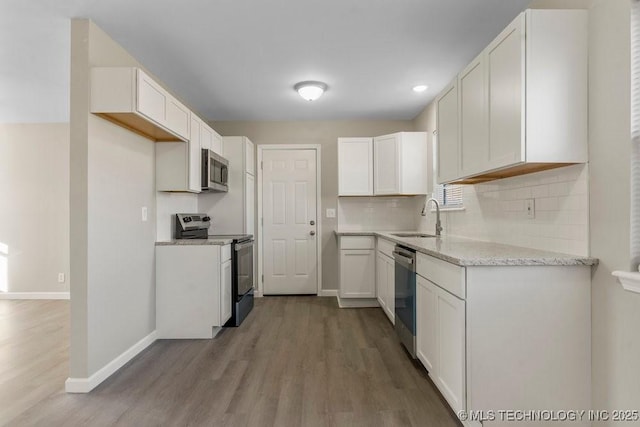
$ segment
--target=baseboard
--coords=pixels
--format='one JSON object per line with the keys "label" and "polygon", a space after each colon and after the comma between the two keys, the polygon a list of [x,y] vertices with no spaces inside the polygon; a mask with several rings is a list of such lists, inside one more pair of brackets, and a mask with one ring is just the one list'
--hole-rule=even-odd
{"label": "baseboard", "polygon": [[319,297],[337,297],[338,295],[338,291],[336,290],[326,290],[322,289],[318,294]]}
{"label": "baseboard", "polygon": [[340,296],[336,296],[338,302],[339,308],[370,308],[381,307],[377,299],[378,298],[340,298]]}
{"label": "baseboard", "polygon": [[154,331],[136,343],[88,378],[68,378],[65,383],[65,389],[67,393],[87,393],[96,387],[149,346],[157,339],[157,331]]}
{"label": "baseboard", "polygon": [[70,300],[70,292],[7,292],[5,293],[0,293],[0,299],[33,300],[37,299],[50,300]]}

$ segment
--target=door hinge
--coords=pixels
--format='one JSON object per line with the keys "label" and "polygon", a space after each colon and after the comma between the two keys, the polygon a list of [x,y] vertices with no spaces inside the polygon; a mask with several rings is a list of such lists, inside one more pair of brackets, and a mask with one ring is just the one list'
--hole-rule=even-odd
{"label": "door hinge", "polygon": [[264,283],[264,275],[262,275],[261,278],[262,283]]}
{"label": "door hinge", "polygon": [[263,161],[261,161],[260,164],[260,169],[263,170]]}
{"label": "door hinge", "polygon": [[264,218],[261,218],[261,224],[263,227],[264,223]]}

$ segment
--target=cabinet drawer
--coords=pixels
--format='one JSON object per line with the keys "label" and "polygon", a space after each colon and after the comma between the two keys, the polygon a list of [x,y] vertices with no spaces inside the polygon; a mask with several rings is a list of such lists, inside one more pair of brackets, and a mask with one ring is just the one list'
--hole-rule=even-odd
{"label": "cabinet drawer", "polygon": [[221,247],[221,262],[224,262],[230,259],[231,259],[231,245],[225,245]]}
{"label": "cabinet drawer", "polygon": [[387,240],[378,237],[377,242],[377,247],[378,251],[392,258],[393,258],[393,253],[395,246],[395,244]]}
{"label": "cabinet drawer", "polygon": [[418,253],[416,263],[417,274],[421,276],[458,297],[462,299],[466,299],[466,279],[465,268],[422,254]]}
{"label": "cabinet drawer", "polygon": [[340,236],[340,249],[375,249],[375,237],[371,236]]}

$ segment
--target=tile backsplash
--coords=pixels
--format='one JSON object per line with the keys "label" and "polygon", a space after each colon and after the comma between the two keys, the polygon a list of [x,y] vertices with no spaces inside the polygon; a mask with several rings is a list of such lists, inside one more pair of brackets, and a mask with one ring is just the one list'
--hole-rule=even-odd
{"label": "tile backsplash", "polygon": [[[589,254],[588,164],[580,164],[481,184],[464,186],[463,192],[464,210],[460,211],[443,212],[442,219],[445,234],[460,236],[476,239],[584,256]],[[418,229],[428,232],[432,231],[435,223],[435,213],[431,212],[425,217],[418,216]],[[526,203],[530,198],[534,200],[535,213],[534,218],[527,218]]]}
{"label": "tile backsplash", "polygon": [[156,214],[157,226],[156,230],[157,236],[157,241],[171,240],[173,238],[174,216],[177,213],[185,213],[198,212],[198,198],[196,194],[188,193],[180,193],[156,192]]}
{"label": "tile backsplash", "polygon": [[338,229],[345,231],[384,230],[415,230],[418,225],[419,208],[416,208],[416,197],[339,197],[337,208]]}

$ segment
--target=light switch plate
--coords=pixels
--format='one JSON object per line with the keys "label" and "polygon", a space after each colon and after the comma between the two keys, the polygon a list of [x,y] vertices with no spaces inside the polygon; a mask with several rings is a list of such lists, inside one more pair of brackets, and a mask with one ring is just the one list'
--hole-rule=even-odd
{"label": "light switch plate", "polygon": [[326,217],[329,218],[335,218],[336,216],[336,210],[334,209],[326,209]]}
{"label": "light switch plate", "polygon": [[534,219],[535,217],[535,204],[534,199],[526,199],[525,202],[525,207],[526,215],[528,219]]}
{"label": "light switch plate", "polygon": [[142,207],[141,211],[142,221],[145,222],[148,220],[148,212],[147,207]]}

